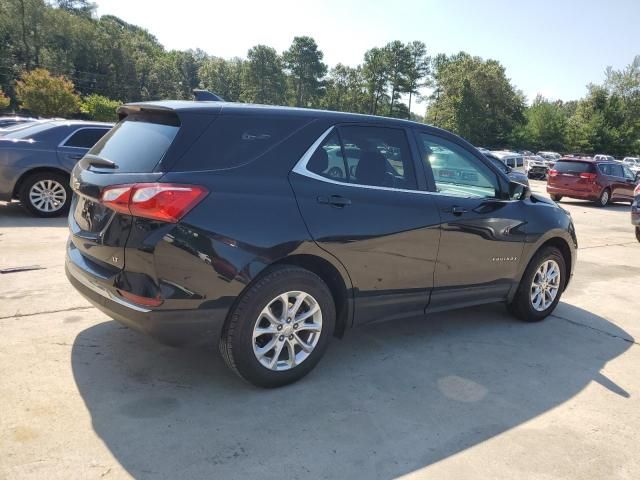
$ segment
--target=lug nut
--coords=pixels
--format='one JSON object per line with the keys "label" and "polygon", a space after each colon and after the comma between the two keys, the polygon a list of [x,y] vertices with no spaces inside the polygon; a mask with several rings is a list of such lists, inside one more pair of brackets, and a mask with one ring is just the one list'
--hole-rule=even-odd
{"label": "lug nut", "polygon": [[298,328],[298,324],[296,322],[293,326],[294,329],[297,329]]}
{"label": "lug nut", "polygon": [[281,326],[283,325],[278,325],[277,328],[278,331],[281,331],[283,327]]}
{"label": "lug nut", "polygon": [[279,341],[284,341],[284,337],[282,334],[279,338]]}
{"label": "lug nut", "polygon": [[291,323],[291,318],[287,318],[286,322],[289,323]]}
{"label": "lug nut", "polygon": [[293,338],[293,334],[292,334],[288,336],[289,340],[293,340],[294,336]]}

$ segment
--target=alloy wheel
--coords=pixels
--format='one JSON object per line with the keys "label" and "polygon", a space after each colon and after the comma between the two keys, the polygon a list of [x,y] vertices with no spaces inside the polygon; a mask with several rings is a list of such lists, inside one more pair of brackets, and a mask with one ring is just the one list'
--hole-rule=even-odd
{"label": "alloy wheel", "polygon": [[322,312],[319,304],[313,296],[301,291],[289,291],[278,296],[270,301],[257,318],[253,330],[252,340],[255,357],[264,367],[274,371],[290,370],[306,360],[313,351],[320,339],[322,328]]}
{"label": "alloy wheel", "polygon": [[552,305],[559,291],[561,276],[559,264],[554,260],[546,260],[540,266],[534,275],[530,291],[530,298],[533,308],[538,311],[544,311]]}
{"label": "alloy wheel", "polygon": [[35,209],[41,212],[48,213],[56,212],[57,211],[64,207],[67,199],[67,193],[63,185],[58,181],[51,179],[45,179],[34,183],[29,191],[29,200]]}

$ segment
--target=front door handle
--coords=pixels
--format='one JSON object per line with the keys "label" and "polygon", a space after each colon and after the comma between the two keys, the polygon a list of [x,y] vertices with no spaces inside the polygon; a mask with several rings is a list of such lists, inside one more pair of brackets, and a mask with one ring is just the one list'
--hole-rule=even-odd
{"label": "front door handle", "polygon": [[328,204],[340,208],[342,208],[351,204],[351,200],[347,198],[337,195],[332,195],[328,197],[322,196],[317,197],[317,202],[323,204]]}
{"label": "front door handle", "polygon": [[84,155],[80,154],[71,154],[70,153],[69,158],[73,160],[78,160],[82,159]]}
{"label": "front door handle", "polygon": [[451,213],[455,215],[461,215],[465,213],[467,213],[468,210],[463,207],[459,206],[452,206],[451,209],[447,210],[444,210],[446,214],[447,213]]}

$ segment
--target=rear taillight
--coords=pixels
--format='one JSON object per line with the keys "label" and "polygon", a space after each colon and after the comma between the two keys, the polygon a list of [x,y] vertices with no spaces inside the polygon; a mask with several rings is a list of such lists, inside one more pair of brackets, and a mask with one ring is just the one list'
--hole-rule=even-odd
{"label": "rear taillight", "polygon": [[118,212],[130,215],[173,223],[177,222],[202,200],[208,193],[207,189],[201,186],[158,183],[143,183],[128,185],[117,185],[105,188],[101,196],[101,203]]}
{"label": "rear taillight", "polygon": [[597,174],[595,173],[581,173],[580,176],[580,178],[585,179],[590,182],[594,182],[596,180],[597,176]]}
{"label": "rear taillight", "polygon": [[557,176],[558,172],[557,170],[552,169],[550,170],[549,170],[548,174],[550,177],[554,177]]}
{"label": "rear taillight", "polygon": [[634,195],[640,195],[640,183],[638,184],[637,184],[634,190]]}

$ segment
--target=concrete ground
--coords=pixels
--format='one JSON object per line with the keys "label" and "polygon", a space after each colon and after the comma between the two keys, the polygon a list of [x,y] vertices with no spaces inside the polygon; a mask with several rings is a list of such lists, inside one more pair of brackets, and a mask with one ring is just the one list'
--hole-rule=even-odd
{"label": "concrete ground", "polygon": [[[572,212],[581,245],[574,279],[553,316],[539,324],[523,324],[511,318],[500,305],[444,313],[424,319],[374,325],[349,332],[343,340],[333,342],[321,364],[304,380],[289,387],[267,391],[248,386],[228,371],[215,351],[169,349],[123,327],[89,306],[67,283],[62,269],[66,234],[65,219],[41,220],[26,216],[18,205],[0,205],[0,268],[30,266],[38,270],[0,274],[0,478],[367,478],[572,478],[640,478],[640,348],[634,338],[640,338],[640,248],[629,222],[628,204],[599,209],[581,201],[562,201],[562,206]],[[534,181],[533,190],[543,191],[544,184]]]}

